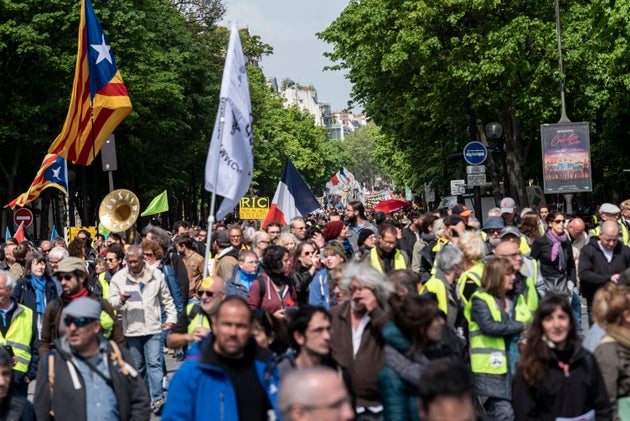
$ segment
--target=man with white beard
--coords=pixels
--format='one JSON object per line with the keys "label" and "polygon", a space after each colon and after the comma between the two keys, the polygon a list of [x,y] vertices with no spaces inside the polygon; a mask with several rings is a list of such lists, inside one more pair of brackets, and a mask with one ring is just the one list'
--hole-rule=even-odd
{"label": "man with white beard", "polygon": [[499,216],[489,216],[486,221],[485,225],[483,226],[482,230],[485,234],[485,240],[484,261],[493,256],[494,254],[494,249],[498,246],[501,241],[501,232],[505,225],[503,218]]}

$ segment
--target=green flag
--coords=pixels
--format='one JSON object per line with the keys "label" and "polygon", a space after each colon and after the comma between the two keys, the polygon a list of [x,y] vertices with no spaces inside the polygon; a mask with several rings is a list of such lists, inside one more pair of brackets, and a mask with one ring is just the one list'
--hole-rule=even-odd
{"label": "green flag", "polygon": [[147,216],[156,214],[168,211],[169,209],[168,203],[167,190],[164,190],[163,192],[154,198],[145,210],[145,211],[141,213],[141,216]]}

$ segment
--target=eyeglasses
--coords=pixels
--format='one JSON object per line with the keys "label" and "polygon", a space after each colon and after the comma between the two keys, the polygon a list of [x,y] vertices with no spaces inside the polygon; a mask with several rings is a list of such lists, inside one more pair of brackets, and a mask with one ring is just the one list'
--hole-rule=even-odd
{"label": "eyeglasses", "polygon": [[50,250],[43,250],[41,251],[43,255],[45,255],[49,254]]}
{"label": "eyeglasses", "polygon": [[214,296],[214,292],[210,291],[202,290],[198,290],[197,292],[200,297],[206,296],[210,298],[211,298]]}
{"label": "eyeglasses", "polygon": [[129,264],[134,265],[139,263],[141,261],[137,259],[135,260],[127,260],[127,264]]}
{"label": "eyeglasses", "polygon": [[501,233],[501,229],[486,229],[487,233],[491,235],[497,235]]}
{"label": "eyeglasses", "polygon": [[552,221],[557,224],[561,224],[565,223],[565,220],[564,219],[561,219],[557,220]]}
{"label": "eyeglasses", "polygon": [[98,320],[96,319],[84,317],[74,317],[68,316],[64,318],[64,323],[66,327],[70,327],[73,323],[78,329],[85,326]]}
{"label": "eyeglasses", "polygon": [[302,253],[304,254],[303,255],[308,257],[309,256],[313,255],[315,253],[311,251],[306,251]]}
{"label": "eyeglasses", "polygon": [[114,258],[113,258],[106,258],[105,260],[108,262],[113,262],[118,260]]}
{"label": "eyeglasses", "polygon": [[235,239],[241,238],[241,235],[232,235],[228,237]]}
{"label": "eyeglasses", "polygon": [[154,255],[154,253],[150,252],[145,252],[144,255],[144,257],[153,257]]}
{"label": "eyeglasses", "polygon": [[305,225],[304,227],[296,227],[293,229],[300,230],[306,230],[306,229]]}
{"label": "eyeglasses", "polygon": [[67,274],[60,275],[60,278],[64,280],[71,280],[74,276],[74,274],[66,273]]}

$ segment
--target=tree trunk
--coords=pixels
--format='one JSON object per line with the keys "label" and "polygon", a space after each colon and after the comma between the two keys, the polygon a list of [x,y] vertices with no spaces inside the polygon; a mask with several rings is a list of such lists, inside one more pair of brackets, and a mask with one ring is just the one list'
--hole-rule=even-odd
{"label": "tree trunk", "polygon": [[521,145],[521,140],[520,123],[515,114],[515,108],[513,100],[511,100],[508,110],[506,127],[504,127],[505,150],[507,167],[507,172],[509,180],[509,195],[516,200],[521,209],[529,206],[529,201],[526,192],[522,168],[523,152]]}

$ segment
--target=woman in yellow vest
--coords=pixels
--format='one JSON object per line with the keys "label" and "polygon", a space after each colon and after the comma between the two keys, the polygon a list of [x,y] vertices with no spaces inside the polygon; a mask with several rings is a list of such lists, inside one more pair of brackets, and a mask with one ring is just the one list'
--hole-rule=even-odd
{"label": "woman in yellow vest", "polygon": [[483,289],[480,289],[473,294],[465,309],[465,315],[469,325],[470,352],[471,368],[475,378],[476,393],[491,419],[510,421],[514,416],[511,400],[511,387],[513,368],[518,358],[517,341],[520,334],[525,329],[525,323],[531,319],[531,313],[526,305],[520,304],[524,301],[511,296],[514,279],[513,267],[507,259],[495,258],[486,263],[482,280]]}
{"label": "woman in yellow vest", "polygon": [[472,295],[481,285],[481,281],[484,265],[483,261],[484,249],[484,241],[480,233],[475,231],[466,231],[461,236],[458,245],[463,254],[463,272],[459,278],[458,283],[458,289],[461,298],[465,305]]}
{"label": "woman in yellow vest", "polygon": [[582,347],[577,332],[577,323],[568,300],[563,296],[548,293],[540,303],[528,332],[527,339],[515,374],[512,394],[516,421],[539,420],[591,420],[596,421],[613,420],[610,403],[600,368],[594,356]]}

